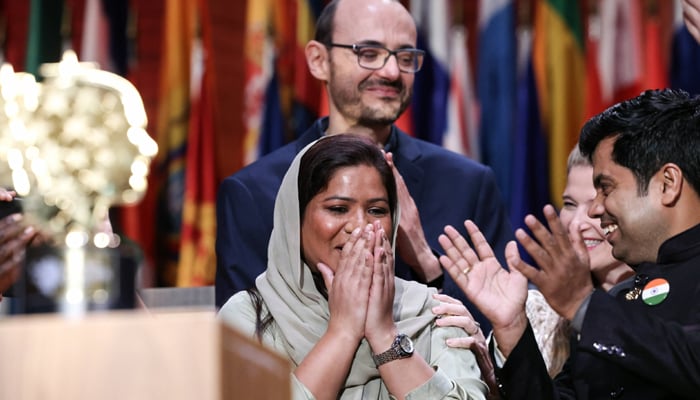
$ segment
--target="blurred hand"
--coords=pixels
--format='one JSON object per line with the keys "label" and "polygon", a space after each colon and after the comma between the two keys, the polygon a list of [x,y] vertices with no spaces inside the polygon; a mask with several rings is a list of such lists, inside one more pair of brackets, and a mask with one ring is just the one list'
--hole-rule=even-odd
{"label": "blurred hand", "polygon": [[683,16],[685,24],[687,28],[690,33],[696,40],[700,45],[700,0],[683,0],[682,3]]}
{"label": "blurred hand", "polygon": [[396,251],[401,257],[418,275],[425,282],[429,282],[439,277],[443,273],[438,260],[433,253],[425,237],[417,207],[407,188],[404,180],[394,165],[392,153],[385,153],[385,157],[393,172],[397,187],[398,203],[400,204],[401,212],[396,241]]}
{"label": "blurred hand", "polygon": [[[22,214],[13,214],[0,219],[0,300],[2,297],[2,292],[6,291],[19,277],[24,263],[26,251],[26,247],[32,239],[36,236],[37,232],[33,227],[28,227],[22,224]],[[12,201],[16,195],[15,191],[10,191],[0,188],[0,201]]]}

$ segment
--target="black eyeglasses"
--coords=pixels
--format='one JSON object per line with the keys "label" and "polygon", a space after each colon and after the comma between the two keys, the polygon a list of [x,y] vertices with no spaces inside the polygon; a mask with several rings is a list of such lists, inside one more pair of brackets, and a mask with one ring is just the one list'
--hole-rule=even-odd
{"label": "black eyeglasses", "polygon": [[343,44],[331,43],[327,47],[337,47],[351,49],[357,56],[359,66],[366,69],[373,70],[377,70],[383,68],[386,64],[390,56],[395,55],[398,67],[400,71],[408,73],[416,73],[421,69],[425,55],[425,51],[413,48],[405,48],[394,50],[390,50],[382,46],[377,45],[349,44]]}

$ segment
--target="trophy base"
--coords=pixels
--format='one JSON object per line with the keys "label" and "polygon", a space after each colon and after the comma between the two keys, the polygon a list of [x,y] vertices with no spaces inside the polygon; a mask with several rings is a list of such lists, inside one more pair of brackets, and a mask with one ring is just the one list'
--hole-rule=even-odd
{"label": "trophy base", "polygon": [[99,248],[87,245],[77,248],[60,247],[45,245],[27,247],[25,266],[20,278],[7,296],[12,298],[11,314],[58,313],[73,316],[95,311],[119,309],[131,309],[135,307],[138,269],[138,262],[124,250],[123,244],[115,248]]}

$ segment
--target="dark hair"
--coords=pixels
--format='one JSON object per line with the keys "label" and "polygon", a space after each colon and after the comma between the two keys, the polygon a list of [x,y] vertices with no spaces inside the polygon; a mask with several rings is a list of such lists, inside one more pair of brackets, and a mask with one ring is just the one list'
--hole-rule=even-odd
{"label": "dark hair", "polygon": [[323,9],[316,23],[316,27],[314,39],[326,46],[330,46],[333,41],[334,20],[339,0],[333,0]]}
{"label": "dark hair", "polygon": [[341,168],[352,166],[365,165],[376,168],[387,191],[390,210],[393,217],[397,202],[397,193],[395,180],[391,168],[386,161],[383,154],[375,143],[366,137],[352,134],[337,134],[321,139],[309,149],[301,158],[298,176],[298,184],[300,220],[303,220],[306,207],[312,198],[327,187],[334,174]]}
{"label": "dark hair", "polygon": [[263,306],[264,302],[262,297],[256,285],[246,290],[249,295],[256,314],[255,327],[255,335],[261,343],[264,331],[269,327],[273,320],[272,314],[268,311],[264,312]]}
{"label": "dark hair", "polygon": [[681,169],[684,177],[696,193],[700,193],[700,106],[700,97],[692,97],[682,90],[665,89],[661,90],[649,90],[634,98],[617,104],[590,119],[582,128],[579,143],[580,152],[590,160],[599,142],[609,137],[616,137],[612,152],[612,161],[631,170],[637,179],[637,184],[640,195],[646,194],[651,177],[666,163],[674,163]]}

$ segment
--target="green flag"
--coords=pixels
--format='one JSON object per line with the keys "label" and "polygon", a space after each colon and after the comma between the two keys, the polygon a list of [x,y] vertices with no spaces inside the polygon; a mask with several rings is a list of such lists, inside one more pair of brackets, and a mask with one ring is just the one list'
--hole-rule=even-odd
{"label": "green flag", "polygon": [[31,0],[27,40],[27,49],[25,67],[26,71],[34,74],[38,81],[42,79],[39,75],[39,66],[43,63],[60,61],[62,50],[62,38],[61,31],[63,11],[63,2],[55,0]]}

